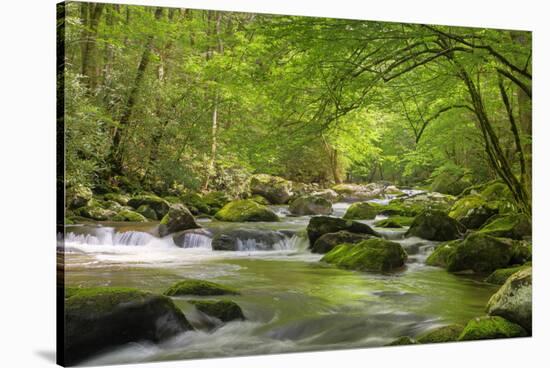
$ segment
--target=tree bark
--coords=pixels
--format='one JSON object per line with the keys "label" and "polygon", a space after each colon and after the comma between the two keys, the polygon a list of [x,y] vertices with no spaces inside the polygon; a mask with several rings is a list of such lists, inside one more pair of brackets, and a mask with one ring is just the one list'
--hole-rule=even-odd
{"label": "tree bark", "polygon": [[98,3],[96,4],[88,4],[88,16],[89,22],[84,26],[88,29],[85,32],[85,36],[84,47],[82,55],[82,74],[86,77],[85,82],[91,90],[95,89],[97,82],[97,66],[96,43],[99,23],[105,4]]}

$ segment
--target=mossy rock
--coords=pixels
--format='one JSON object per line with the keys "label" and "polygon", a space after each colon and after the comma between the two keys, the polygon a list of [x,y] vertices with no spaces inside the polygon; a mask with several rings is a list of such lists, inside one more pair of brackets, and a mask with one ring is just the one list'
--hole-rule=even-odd
{"label": "mossy rock", "polygon": [[163,196],[162,198],[171,205],[174,204],[182,203],[182,199],[176,196]]}
{"label": "mossy rock", "polygon": [[374,219],[380,211],[380,207],[371,203],[365,202],[356,202],[351,205],[347,210],[343,217],[344,219],[367,220]]}
{"label": "mossy rock", "polygon": [[438,343],[457,341],[462,332],[465,326],[462,325],[454,324],[440,327],[423,334],[417,338],[418,342],[423,344]]}
{"label": "mossy rock", "polygon": [[430,254],[426,260],[427,265],[446,268],[448,266],[450,257],[452,257],[455,251],[457,246],[463,241],[461,240],[454,240],[452,241],[444,242],[437,246],[434,251]]}
{"label": "mossy rock", "polygon": [[513,201],[513,197],[507,185],[500,181],[496,181],[485,184],[481,189],[480,195],[488,201],[501,200],[505,199],[509,201]]}
{"label": "mossy rock", "polygon": [[373,238],[354,244],[341,244],[337,246],[323,257],[321,261],[335,265],[340,268],[362,271],[381,272],[391,272],[402,268],[407,258],[407,254],[403,249],[400,244],[386,240]]}
{"label": "mossy rock", "polygon": [[151,194],[142,194],[131,198],[128,202],[128,205],[136,209],[143,205],[148,205],[156,212],[157,218],[161,218],[166,215],[170,207],[169,203],[165,200],[155,195]]}
{"label": "mossy rock", "polygon": [[375,237],[380,235],[369,226],[359,222],[326,216],[316,216],[311,218],[306,229],[310,243],[310,245],[314,244],[317,239],[323,235],[329,233],[333,233],[344,230],[353,233],[374,235]]}
{"label": "mossy rock", "polygon": [[509,214],[508,215],[496,216],[488,221],[480,230],[479,232],[496,237],[503,237],[515,239],[521,239],[531,236],[531,221],[525,214]]}
{"label": "mossy rock", "polygon": [[237,200],[228,203],[220,210],[215,214],[215,218],[221,221],[236,222],[248,222],[246,221],[254,222],[263,221],[272,222],[279,221],[278,217],[272,210],[265,206],[261,205],[254,201],[250,200]]}
{"label": "mossy rock", "polygon": [[120,211],[112,218],[112,220],[117,221],[139,222],[146,222],[147,220],[144,216],[137,212],[132,211],[130,210],[124,209]]}
{"label": "mossy rock", "polygon": [[226,295],[236,295],[240,293],[237,290],[233,288],[216,283],[208,281],[192,279],[187,279],[176,283],[169,288],[164,293],[164,295],[171,296],[183,296],[188,295],[203,296]]}
{"label": "mossy rock", "polygon": [[121,205],[121,206],[125,206],[127,205],[130,198],[129,196],[121,193],[107,193],[102,196],[106,200],[114,201]]}
{"label": "mossy rock", "polygon": [[242,310],[238,304],[232,301],[226,300],[217,301],[201,300],[193,300],[188,302],[193,304],[197,310],[210,316],[218,319],[223,322],[227,322],[235,320],[246,320]]}
{"label": "mossy rock", "polygon": [[521,326],[529,333],[532,329],[532,268],[528,267],[515,273],[507,279],[503,286],[491,297],[487,305],[487,312],[489,315],[502,317]]}
{"label": "mossy rock", "polygon": [[418,342],[412,338],[408,336],[402,336],[387,344],[385,345],[388,346],[399,346],[410,345],[414,345],[418,344]]}
{"label": "mossy rock", "polygon": [[203,203],[210,208],[208,214],[213,215],[228,203],[231,201],[228,195],[222,192],[214,191],[215,192],[210,192],[202,196]]}
{"label": "mossy rock", "polygon": [[393,200],[387,205],[382,205],[374,203],[371,203],[371,205],[378,209],[377,214],[387,216],[414,217],[421,213],[425,208],[424,204],[410,203],[405,203],[398,200]]}
{"label": "mossy rock", "polygon": [[472,183],[465,179],[461,173],[455,173],[451,171],[443,171],[438,175],[434,178],[430,188],[432,192],[436,192],[454,195],[458,195],[463,192],[463,190],[470,186]]}
{"label": "mossy rock", "polygon": [[159,225],[159,235],[164,236],[173,233],[190,229],[195,229],[200,227],[195,221],[194,217],[186,207],[182,204],[173,204],[170,208],[166,215],[162,219]]}
{"label": "mossy rock", "polygon": [[333,186],[331,189],[335,191],[337,193],[341,195],[348,195],[353,194],[358,191],[361,191],[361,187],[355,184],[351,184],[343,183],[342,184],[338,184]]}
{"label": "mossy rock", "polygon": [[[276,246],[284,242],[287,237],[288,236],[281,231],[265,230],[249,229],[229,229],[215,235],[212,239],[211,245],[213,250],[220,251],[241,251],[274,250]],[[251,247],[251,249],[246,247]]]}
{"label": "mossy rock", "polygon": [[284,204],[288,202],[292,194],[292,183],[280,177],[262,174],[253,175],[250,181],[250,186],[251,194],[258,194],[268,199],[271,204]]}
{"label": "mossy rock", "polygon": [[377,221],[374,224],[375,227],[386,228],[402,228],[408,226],[410,226],[414,220],[414,217],[395,216],[393,217],[389,217],[389,218]]}
{"label": "mossy rock", "polygon": [[87,206],[78,208],[74,211],[76,215],[95,220],[100,221],[104,221],[112,219],[116,215],[115,211],[108,209],[102,207],[103,203],[94,199],[92,199]]}
{"label": "mossy rock", "polygon": [[150,206],[146,204],[139,206],[135,211],[148,219],[153,220],[158,220],[157,214],[156,213],[154,209]]}
{"label": "mossy rock", "polygon": [[289,206],[289,210],[292,214],[301,216],[308,215],[329,215],[332,211],[332,203],[328,200],[324,198],[311,195],[307,195],[296,198],[292,201]]}
{"label": "mossy rock", "polygon": [[79,207],[87,206],[93,195],[91,189],[83,185],[78,184],[70,187],[66,189],[66,204],[67,208],[72,209],[81,208]]}
{"label": "mossy rock", "polygon": [[70,288],[65,290],[65,364],[74,365],[91,356],[104,350],[124,345],[131,342],[151,341],[156,343],[189,330],[194,330],[183,314],[168,297],[149,293],[129,288],[101,287],[93,288]]}
{"label": "mossy rock", "polygon": [[486,282],[498,285],[503,285],[509,277],[518,272],[532,266],[529,262],[528,264],[519,266],[505,268],[497,269],[486,278],[485,281]]}
{"label": "mossy rock", "polygon": [[482,196],[473,194],[475,195],[469,195],[461,198],[454,204],[449,213],[450,217],[455,219],[469,229],[479,229],[486,221],[499,212],[498,204],[490,203],[485,200]]}
{"label": "mossy rock", "polygon": [[319,253],[323,254],[328,252],[335,248],[337,245],[345,243],[352,244],[357,243],[370,238],[370,236],[365,234],[361,234],[353,233],[346,231],[337,231],[339,232],[325,234],[318,238],[315,242],[311,248],[312,253]]}
{"label": "mossy rock", "polygon": [[498,238],[478,232],[470,234],[463,242],[460,242],[453,252],[449,255],[448,259],[447,270],[453,272],[472,270],[477,273],[484,274],[490,273],[497,269],[507,267],[507,266],[527,261],[528,251],[524,245],[511,239],[502,238]]}
{"label": "mossy rock", "polygon": [[253,195],[247,199],[257,202],[259,204],[267,206],[271,203],[264,197],[260,195],[256,194],[257,195]]}
{"label": "mossy rock", "polygon": [[447,216],[444,212],[437,210],[426,210],[415,218],[410,227],[405,235],[407,237],[414,236],[429,240],[442,241],[454,240],[460,238],[463,231],[464,227],[454,219]]}
{"label": "mossy rock", "polygon": [[524,337],[528,335],[524,328],[501,317],[497,316],[486,316],[472,319],[467,324],[458,339],[460,341],[474,340],[493,339],[503,338]]}
{"label": "mossy rock", "polygon": [[[203,214],[210,214],[211,210],[210,206],[206,204],[203,198],[199,194],[195,193],[187,193],[181,197],[182,202],[183,202],[194,215]],[[222,207],[221,203],[217,203],[215,207],[221,208]]]}

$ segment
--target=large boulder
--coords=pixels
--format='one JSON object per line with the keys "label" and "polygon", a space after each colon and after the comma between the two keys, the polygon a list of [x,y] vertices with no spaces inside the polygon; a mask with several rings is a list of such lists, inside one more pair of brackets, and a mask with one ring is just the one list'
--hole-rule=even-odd
{"label": "large boulder", "polygon": [[239,294],[237,290],[227,286],[212,282],[203,280],[191,279],[187,279],[176,283],[169,288],[164,293],[164,295],[171,296],[184,296],[188,295],[203,296],[226,295],[235,295]]}
{"label": "large boulder", "polygon": [[524,337],[528,335],[524,328],[501,317],[497,316],[486,316],[472,319],[467,324],[458,339],[460,341],[472,340],[493,339],[519,337]]}
{"label": "large boulder", "polygon": [[461,235],[464,229],[462,225],[455,220],[446,215],[444,212],[437,210],[426,210],[415,218],[405,236],[409,237],[414,236],[429,240],[444,241],[458,239]]}
{"label": "large boulder", "polygon": [[180,333],[193,329],[183,314],[168,297],[144,292],[135,289],[99,287],[97,288],[71,288],[66,290],[64,327],[65,331],[65,364],[70,365],[76,364],[96,353],[132,342],[139,342],[144,340],[159,342]]}
{"label": "large boulder", "polygon": [[173,204],[170,208],[166,215],[162,219],[159,225],[159,236],[165,236],[172,233],[186,230],[200,228],[200,226],[196,223],[194,218],[190,211],[182,204]]}
{"label": "large boulder", "polygon": [[372,199],[379,198],[384,196],[384,185],[377,183],[371,183],[364,185],[343,183],[333,186],[332,188],[342,199],[342,200],[347,202],[364,201]]}
{"label": "large boulder", "polygon": [[352,244],[357,243],[370,238],[371,236],[365,234],[361,234],[353,233],[346,231],[337,231],[339,232],[325,234],[318,238],[315,242],[311,247],[311,251],[314,253],[319,253],[323,254],[328,252],[340,244],[347,243]]}
{"label": "large boulder", "polygon": [[207,315],[218,319],[223,322],[227,322],[235,320],[244,320],[245,318],[242,310],[239,305],[232,301],[226,300],[217,301],[203,300],[193,300],[188,302],[193,304],[197,310]]}
{"label": "large boulder", "polygon": [[215,214],[215,218],[221,221],[236,222],[245,222],[249,221],[251,222],[264,221],[273,222],[279,220],[278,216],[269,208],[252,200],[237,200],[228,203]]}
{"label": "large boulder", "polygon": [[514,274],[520,271],[531,267],[531,263],[529,261],[527,264],[523,265],[505,268],[497,269],[486,278],[485,281],[486,282],[498,285],[503,285],[508,279],[510,277]]}
{"label": "large boulder", "polygon": [[279,231],[246,229],[234,229],[215,235],[212,240],[212,250],[229,251],[265,250],[270,250],[277,249],[277,246],[282,244],[287,237],[287,235]]}
{"label": "large boulder", "polygon": [[292,214],[301,216],[306,215],[328,215],[332,213],[332,205],[330,201],[321,197],[311,195],[307,195],[296,198],[292,201],[289,206],[289,210]]}
{"label": "large boulder", "polygon": [[486,221],[499,212],[498,207],[484,200],[482,196],[473,194],[460,198],[452,207],[449,213],[449,216],[457,220],[468,229],[477,229],[487,222]]}
{"label": "large boulder", "polygon": [[478,232],[470,234],[464,241],[460,242],[447,258],[447,270],[453,272],[471,270],[477,273],[487,274],[497,269],[506,267],[511,265],[524,263],[530,260],[531,256],[531,251],[528,243],[513,240],[504,238],[498,238]]}
{"label": "large boulder", "polygon": [[137,212],[126,209],[122,209],[111,219],[114,221],[118,221],[139,222],[146,222],[147,220],[144,216]]}
{"label": "large boulder", "polygon": [[273,204],[284,204],[288,202],[292,194],[292,183],[280,177],[263,174],[258,174],[251,177],[250,188],[252,194],[258,194],[268,199]]}
{"label": "large boulder", "polygon": [[71,209],[75,209],[81,207],[86,206],[91,199],[93,194],[91,189],[83,185],[78,184],[70,187],[66,189],[66,204],[67,208]]}
{"label": "large boulder", "polygon": [[340,244],[322,258],[321,261],[333,264],[340,268],[376,272],[390,272],[400,269],[404,266],[407,256],[400,244],[382,239],[373,238],[356,244]]}
{"label": "large boulder", "polygon": [[502,317],[521,326],[529,333],[532,329],[532,268],[529,267],[512,275],[504,284],[490,299],[487,305],[487,312],[489,315]]}
{"label": "large boulder", "polygon": [[461,244],[462,240],[452,240],[454,241],[449,241],[439,244],[426,260],[426,264],[432,266],[447,268],[451,258],[454,254],[459,244]]}
{"label": "large boulder", "polygon": [[525,214],[509,214],[508,215],[496,216],[488,221],[481,229],[480,232],[497,237],[503,237],[515,239],[521,239],[531,237],[531,221]]}
{"label": "large boulder", "polygon": [[142,194],[131,198],[128,202],[128,205],[137,210],[141,205],[147,205],[151,207],[155,212],[158,218],[164,217],[170,208],[169,203],[165,200],[155,195],[151,194]]}
{"label": "large boulder", "polygon": [[338,193],[335,191],[331,189],[322,189],[324,190],[315,191],[310,194],[317,197],[321,197],[333,203],[337,201],[338,201],[339,197]]}
{"label": "large boulder", "polygon": [[380,211],[380,206],[372,203],[366,202],[356,202],[351,205],[347,210],[343,217],[344,219],[357,220],[365,220],[374,219]]}
{"label": "large boulder", "polygon": [[310,244],[314,244],[316,240],[324,234],[337,232],[343,230],[353,233],[363,234],[367,234],[375,236],[379,236],[380,235],[369,226],[359,222],[326,216],[316,216],[311,218],[307,227],[307,232]]}

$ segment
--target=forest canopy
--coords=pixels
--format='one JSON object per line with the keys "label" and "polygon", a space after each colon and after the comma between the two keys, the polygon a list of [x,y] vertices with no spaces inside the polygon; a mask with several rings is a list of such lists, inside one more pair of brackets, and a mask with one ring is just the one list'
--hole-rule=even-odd
{"label": "forest canopy", "polygon": [[403,186],[472,185],[498,179],[507,185],[520,211],[531,215],[531,32],[366,21],[92,3],[69,3],[65,8],[65,31],[60,41],[66,50],[63,69],[66,177],[67,186],[83,185],[99,191],[106,187],[120,187],[129,192],[151,191],[162,195],[177,187],[196,192],[223,191],[236,197],[241,196],[251,175],[261,173],[281,176],[289,180],[326,186],[346,182],[389,181]]}

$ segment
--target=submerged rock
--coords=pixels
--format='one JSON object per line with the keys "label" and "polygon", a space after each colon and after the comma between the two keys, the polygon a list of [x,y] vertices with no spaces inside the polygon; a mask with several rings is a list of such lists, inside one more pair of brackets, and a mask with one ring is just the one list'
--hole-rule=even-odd
{"label": "submerged rock", "polygon": [[502,287],[491,297],[487,305],[487,312],[489,315],[502,317],[523,327],[526,331],[530,332],[532,328],[532,268],[530,267],[515,273],[509,277]]}
{"label": "submerged rock", "polygon": [[193,300],[188,302],[193,304],[197,310],[209,316],[217,318],[223,322],[227,322],[235,320],[244,320],[245,317],[240,306],[236,303],[232,301],[226,300],[217,301],[201,300]]}
{"label": "submerged rock", "polygon": [[180,296],[191,295],[202,296],[225,295],[235,295],[239,294],[237,290],[233,288],[209,281],[192,279],[187,279],[176,283],[169,288],[164,293],[164,295],[171,296]]}
{"label": "submerged rock", "polygon": [[152,294],[129,288],[120,288],[98,287],[99,288],[67,289],[65,303],[65,364],[73,365],[103,350],[133,342],[146,340],[158,342],[183,332],[193,329],[183,314],[168,297]]}
{"label": "submerged rock", "polygon": [[330,251],[339,244],[348,243],[352,244],[357,243],[370,238],[370,236],[365,234],[361,234],[353,233],[346,231],[340,231],[333,233],[328,233],[323,235],[317,239],[311,248],[312,253],[326,253]]}
{"label": "submerged rock", "polygon": [[340,268],[350,269],[362,271],[383,272],[389,272],[397,270],[403,267],[408,255],[403,249],[400,244],[386,240],[373,238],[356,244],[340,244],[322,258],[321,261],[333,264]]}
{"label": "submerged rock", "polygon": [[343,230],[353,233],[366,234],[376,236],[380,236],[369,226],[359,222],[326,216],[316,216],[311,218],[307,227],[307,231],[310,244],[314,244],[317,239],[324,234],[329,233],[334,233]]}
{"label": "submerged rock", "polygon": [[496,237],[503,237],[521,240],[521,239],[531,236],[531,221],[525,214],[509,214],[508,215],[496,216],[488,221],[481,229],[479,232]]}
{"label": "submerged rock", "polygon": [[182,204],[176,204],[171,206],[168,212],[162,219],[159,225],[159,235],[162,237],[175,232],[191,229],[201,228],[195,221],[194,217],[186,207]]}
{"label": "submerged rock", "polygon": [[454,324],[452,325],[442,326],[423,334],[417,338],[418,342],[423,344],[436,343],[449,342],[458,340],[459,337],[464,329],[463,325]]}
{"label": "submerged rock", "polygon": [[472,319],[467,324],[458,339],[460,341],[505,338],[520,337],[524,337],[528,335],[524,328],[501,317],[497,316],[486,316]]}
{"label": "submerged rock", "polygon": [[287,235],[285,233],[278,231],[263,230],[243,229],[234,229],[215,235],[212,240],[212,250],[231,251],[260,250],[274,250],[277,243],[281,244],[287,239]]}
{"label": "submerged rock", "polygon": [[250,183],[250,189],[252,194],[258,194],[268,199],[273,204],[284,204],[288,202],[292,194],[292,183],[280,177],[263,174],[257,174],[252,177]]}
{"label": "submerged rock", "polygon": [[352,204],[347,210],[343,217],[344,219],[361,220],[365,220],[374,219],[380,211],[380,206],[378,205],[366,202],[358,202]]}
{"label": "submerged rock", "polygon": [[446,215],[444,212],[437,210],[426,210],[420,214],[415,218],[405,236],[409,237],[414,236],[429,240],[444,241],[457,239],[461,237],[461,234],[464,229],[462,225],[455,220]]}
{"label": "submerged rock", "polygon": [[138,195],[132,198],[128,201],[128,205],[136,209],[143,205],[147,205],[155,211],[157,218],[161,218],[164,217],[170,208],[169,203],[165,200],[155,195],[151,194],[144,194],[142,195]]}
{"label": "submerged rock", "polygon": [[332,206],[331,202],[324,198],[311,195],[302,196],[295,199],[290,203],[289,207],[289,211],[293,214],[301,216],[306,215],[329,215],[332,211]]}
{"label": "submerged rock", "polygon": [[272,222],[279,221],[278,217],[271,209],[252,200],[237,200],[228,203],[215,214],[215,218],[221,221],[236,222],[245,222],[249,221],[252,222],[263,221]]}

